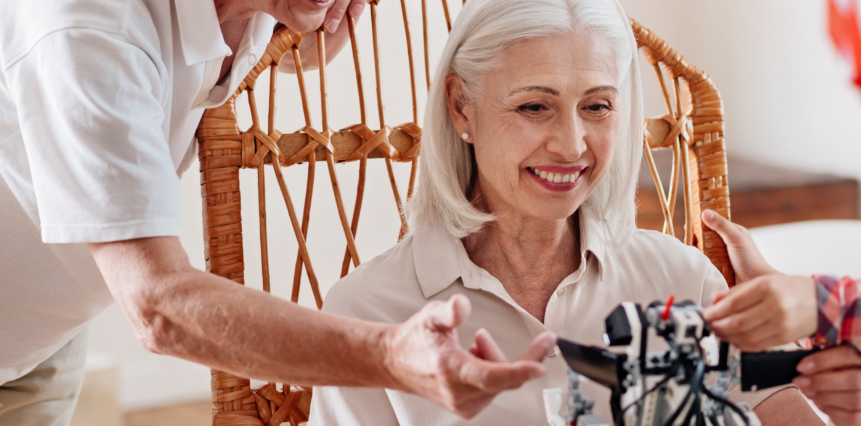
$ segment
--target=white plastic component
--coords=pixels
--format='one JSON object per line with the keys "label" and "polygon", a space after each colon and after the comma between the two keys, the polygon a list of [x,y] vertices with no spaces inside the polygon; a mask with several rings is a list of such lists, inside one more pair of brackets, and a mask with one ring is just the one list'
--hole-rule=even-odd
{"label": "white plastic component", "polygon": [[549,388],[543,390],[543,397],[545,412],[548,424],[551,426],[566,426],[566,421],[560,414],[563,404],[563,391],[559,388]]}
{"label": "white plastic component", "polygon": [[703,350],[706,365],[711,366],[716,366],[719,362],[719,345],[717,340],[714,335],[710,335],[703,338],[700,342],[700,346]]}
{"label": "white plastic component", "polygon": [[[648,425],[649,426],[656,424],[660,424],[660,421],[656,422],[660,392],[656,391],[645,396],[642,405],[640,425],[644,426]],[[659,377],[646,377],[644,381],[646,388],[650,389],[658,383],[660,379]]]}
{"label": "white plastic component", "polygon": [[[667,383],[666,404],[667,402],[668,411],[667,416],[671,413],[675,412],[681,406],[685,396],[690,391],[690,384],[681,384],[675,380],[671,380]],[[694,397],[690,397],[686,403],[681,413],[677,418],[673,425],[681,425],[693,402]]]}
{"label": "white plastic component", "polygon": [[659,411],[666,404],[665,397],[665,391],[661,389],[652,392],[647,395],[641,400],[640,399],[644,391],[655,388],[663,377],[657,376],[645,376],[637,386],[629,388],[622,398],[621,402],[623,408],[639,400],[640,407],[631,407],[625,410],[625,416],[624,421],[625,425],[634,426],[644,426],[663,425],[661,416],[666,414]]}
{"label": "white plastic component", "polygon": [[631,342],[627,348],[627,353],[628,359],[638,359],[644,354],[640,354],[642,330],[643,325],[637,312],[636,304],[632,302],[623,302],[621,305],[625,311],[630,327],[632,338]]}
{"label": "white plastic component", "polygon": [[675,331],[673,340],[679,345],[688,344],[696,344],[697,338],[703,335],[703,329],[704,325],[702,317],[693,310],[687,309],[672,309],[671,314],[671,319],[675,326]]}

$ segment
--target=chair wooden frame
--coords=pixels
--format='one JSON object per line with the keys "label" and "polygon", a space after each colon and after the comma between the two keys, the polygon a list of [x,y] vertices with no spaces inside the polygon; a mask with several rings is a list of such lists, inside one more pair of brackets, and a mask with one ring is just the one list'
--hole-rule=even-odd
{"label": "chair wooden frame", "polygon": [[[363,85],[354,22],[348,19],[361,114],[360,123],[335,132],[329,128],[327,111],[326,66],[319,67],[322,108],[322,128],[317,131],[312,125],[298,46],[304,36],[287,28],[277,28],[265,53],[228,102],[205,112],[196,134],[199,141],[199,153],[206,267],[209,272],[244,284],[244,261],[239,183],[239,168],[257,169],[263,291],[270,291],[264,166],[278,162],[274,172],[290,219],[299,250],[296,262],[291,300],[297,303],[303,269],[308,278],[317,307],[322,307],[322,298],[306,244],[317,161],[326,162],[342,228],[347,241],[341,276],[360,263],[354,240],[357,231],[364,193],[368,158],[384,158],[396,206],[401,211],[402,203],[392,168],[392,161],[412,162],[407,194],[411,196],[416,176],[416,162],[421,142],[421,130],[418,126],[416,84],[410,29],[406,11],[406,0],[401,0],[411,81],[412,122],[392,127],[387,126],[383,110],[377,15],[378,0],[370,0],[370,8],[380,131],[368,129]],[[672,212],[677,200],[678,181],[683,181],[686,222],[684,242],[702,250],[732,285],[735,280],[724,244],[714,231],[703,228],[698,217],[702,208],[711,208],[729,218],[729,196],[727,180],[722,101],[712,80],[659,38],[632,19],[631,24],[641,50],[658,75],[668,114],[662,117],[646,121],[645,153],[657,185],[665,217],[665,232],[673,234]],[[213,425],[230,426],[296,424],[307,421],[312,389],[283,385],[281,391],[274,382],[252,390],[250,380],[214,370],[211,377]],[[306,126],[299,133],[283,134],[275,129],[275,97],[278,63],[286,52],[291,52],[295,61]],[[357,194],[352,217],[348,221],[334,164],[345,161],[360,161]],[[300,221],[280,169],[299,163],[307,163],[307,189]],[[669,197],[661,188],[659,176],[651,156],[651,149],[673,148],[674,160]],[[264,132],[256,109],[255,86],[258,76],[266,70],[270,71],[268,127]],[[253,123],[246,132],[239,129],[235,111],[237,95],[246,91]],[[425,82],[429,86],[427,0],[422,0]],[[325,36],[318,30],[318,57],[325,57]],[[451,30],[451,21],[446,0],[441,0],[447,26]],[[405,218],[401,215],[400,236],[408,232]],[[664,71],[672,81],[672,96],[664,80]]]}

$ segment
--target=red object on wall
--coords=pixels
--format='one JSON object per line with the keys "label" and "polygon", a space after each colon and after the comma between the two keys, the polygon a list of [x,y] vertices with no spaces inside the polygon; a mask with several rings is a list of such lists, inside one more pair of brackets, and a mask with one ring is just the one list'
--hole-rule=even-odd
{"label": "red object on wall", "polygon": [[859,26],[858,1],[854,0],[839,2],[836,0],[828,0],[828,23],[830,36],[836,48],[846,59],[852,67],[853,71],[853,83],[861,89],[861,26]]}

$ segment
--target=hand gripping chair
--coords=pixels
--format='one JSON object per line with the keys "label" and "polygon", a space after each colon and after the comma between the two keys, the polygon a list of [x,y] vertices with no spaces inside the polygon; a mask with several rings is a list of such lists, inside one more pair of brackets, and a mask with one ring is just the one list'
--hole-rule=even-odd
{"label": "hand gripping chair", "polygon": [[[243,246],[239,168],[249,168],[257,170],[260,245],[263,291],[270,291],[264,167],[272,167],[289,216],[299,253],[295,266],[291,301],[297,302],[303,270],[309,282],[318,310],[323,300],[306,242],[317,161],[325,161],[341,227],[347,241],[341,269],[341,277],[360,263],[355,241],[365,188],[368,159],[382,159],[387,168],[391,188],[399,210],[402,204],[392,162],[412,163],[406,197],[412,193],[421,141],[421,129],[418,124],[415,65],[406,6],[422,8],[425,84],[429,88],[428,31],[442,33],[442,28],[428,29],[427,0],[400,0],[404,32],[411,81],[412,122],[389,127],[384,117],[378,25],[378,7],[398,7],[397,2],[369,1],[375,69],[379,130],[368,128],[358,46],[353,20],[348,21],[361,115],[358,124],[334,132],[328,125],[326,64],[319,67],[322,121],[316,129],[312,123],[305,79],[301,65],[296,70],[306,126],[296,133],[282,133],[275,128],[275,99],[277,67],[284,53],[292,53],[295,63],[301,64],[298,47],[303,35],[284,27],[277,28],[265,53],[227,104],[206,111],[198,127],[199,153],[205,253],[207,271],[244,285],[244,251],[259,248]],[[722,100],[712,80],[649,30],[630,20],[640,50],[656,72],[667,110],[665,116],[646,120],[644,147],[665,218],[664,232],[674,235],[672,212],[678,200],[678,182],[682,180],[685,211],[684,243],[700,248],[733,286],[734,276],[724,244],[715,232],[702,226],[699,219],[701,210],[708,207],[729,218],[729,208]],[[250,380],[215,370],[211,371],[212,425],[236,426],[298,424],[307,421],[312,389],[270,383],[253,390]],[[351,216],[345,209],[334,163],[359,161],[358,187]],[[280,168],[306,166],[307,170],[306,190],[301,219],[297,213]],[[254,86],[260,74],[270,71],[267,126],[263,127],[257,112]],[[664,191],[651,153],[653,149],[672,149],[673,157],[669,191]],[[239,129],[235,102],[242,91],[246,93],[253,124],[246,130]],[[325,58],[324,35],[318,31],[318,55]],[[452,28],[448,3],[441,1],[447,27]],[[400,214],[400,237],[408,231],[405,219]],[[392,32],[400,25],[389,21],[385,29]]]}

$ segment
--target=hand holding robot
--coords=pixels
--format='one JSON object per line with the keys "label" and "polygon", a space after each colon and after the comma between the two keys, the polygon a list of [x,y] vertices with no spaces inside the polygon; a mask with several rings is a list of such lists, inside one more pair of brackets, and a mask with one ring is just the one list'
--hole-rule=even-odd
{"label": "hand holding robot", "polygon": [[[703,309],[689,301],[674,304],[671,296],[666,302],[654,302],[644,309],[638,304],[624,301],[606,319],[605,343],[612,347],[625,347],[625,352],[621,354],[560,339],[558,345],[570,368],[568,401],[563,407],[561,390],[545,390],[545,404],[551,425],[595,426],[609,423],[591,413],[591,400],[579,392],[580,375],[612,390],[611,403],[614,425],[639,426],[743,426],[757,426],[761,423],[747,404],[734,404],[727,399],[729,385],[740,381],[743,390],[748,391],[790,383],[797,374],[794,366],[811,351],[747,353],[732,357],[728,343],[718,344],[703,317]],[[669,349],[663,352],[649,352],[647,343],[651,334],[665,341]],[[706,381],[706,373],[717,373],[717,379],[710,386]]]}
{"label": "hand holding robot", "polygon": [[857,279],[822,276],[804,277],[784,274],[771,267],[761,254],[747,229],[707,209],[702,215],[703,223],[717,232],[725,242],[739,284],[728,291],[715,295],[714,305],[705,309],[704,316],[716,336],[743,350],[753,351],[810,336],[813,344],[828,348],[806,358],[797,366],[801,375],[793,380],[793,384],[838,426],[861,426],[861,327],[857,326],[861,311],[861,283]]}
{"label": "hand holding robot", "polygon": [[[573,372],[568,401],[559,411],[548,410],[548,419],[577,426],[610,424],[587,416],[590,411],[589,399],[579,393],[580,374],[613,390],[614,425],[754,425],[760,422],[748,407],[733,405],[726,400],[726,390],[731,383],[740,382],[743,390],[756,390],[792,382],[839,426],[861,425],[861,342],[855,322],[861,314],[853,308],[861,298],[859,283],[847,277],[824,294],[823,285],[811,278],[790,276],[774,270],[764,259],[746,229],[706,210],[702,222],[719,233],[726,243],[739,285],[728,291],[715,295],[715,305],[704,310],[689,302],[678,304],[655,302],[645,309],[631,303],[623,303],[607,319],[607,345],[627,347],[625,353],[617,355],[605,350],[560,340],[559,345]],[[743,351],[758,351],[811,335],[816,331],[816,344],[835,347],[819,351],[753,352],[730,356],[729,344]],[[662,353],[647,353],[646,345],[648,333],[664,339],[670,348]],[[703,378],[706,372],[716,372],[718,377],[713,386],[704,385]],[[716,361],[711,360],[710,352],[715,352],[715,337],[722,340]],[[562,400],[560,389],[558,399],[552,389],[544,393],[547,401]],[[816,303],[824,303],[831,311],[823,313]]]}

